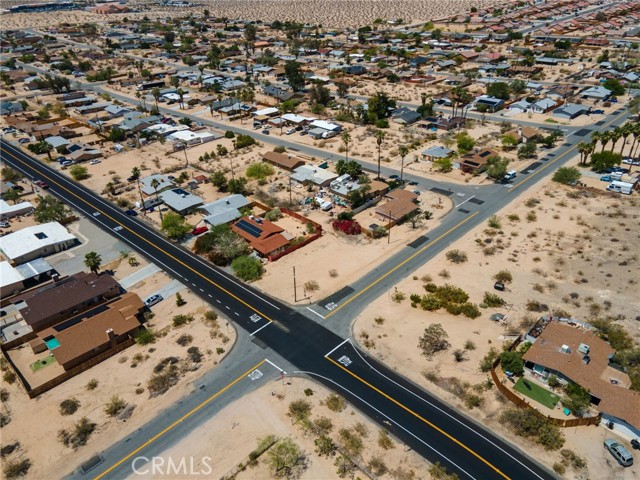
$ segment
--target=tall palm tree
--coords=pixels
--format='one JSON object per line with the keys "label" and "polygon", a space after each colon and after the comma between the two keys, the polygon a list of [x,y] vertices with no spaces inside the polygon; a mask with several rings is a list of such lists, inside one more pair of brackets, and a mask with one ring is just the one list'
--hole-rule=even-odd
{"label": "tall palm tree", "polygon": [[178,88],[176,92],[179,97],[179,104],[181,109],[184,109],[184,100],[185,92],[183,89],[179,88]]}
{"label": "tall palm tree", "polygon": [[203,86],[203,74],[205,67],[204,65],[200,64],[197,67],[200,73],[199,80],[200,87],[202,90]]}
{"label": "tall palm tree", "polygon": [[403,182],[403,177],[404,159],[409,152],[409,148],[405,145],[401,145],[399,148],[399,154],[401,158],[401,166],[400,177],[400,181]]}
{"label": "tall palm tree", "polygon": [[97,274],[102,262],[101,256],[97,253],[95,251],[91,251],[85,255],[85,259],[84,262],[86,267],[90,269],[93,273]]}
{"label": "tall palm tree", "polygon": [[610,131],[610,136],[612,143],[611,151],[615,151],[615,147],[617,142],[622,138],[622,131],[620,127],[616,127],[614,130]]}
{"label": "tall palm tree", "polygon": [[344,130],[341,135],[341,139],[344,144],[345,148],[345,161],[349,161],[348,160],[349,145],[351,141],[351,136],[349,132],[350,131]]}
{"label": "tall palm tree", "polygon": [[600,141],[602,136],[602,132],[596,131],[594,131],[591,135],[591,143],[594,147],[595,148]]}
{"label": "tall palm tree", "polygon": [[146,216],[146,209],[144,209],[144,200],[141,188],[141,182],[140,180],[141,172],[140,168],[136,167],[133,167],[131,172],[131,176],[134,177],[137,184],[138,191],[140,198],[140,203],[143,210],[143,212]]}
{"label": "tall palm tree", "polygon": [[620,151],[620,154],[623,154],[625,146],[627,143],[627,138],[632,134],[633,128],[633,124],[629,122],[626,122],[620,129],[621,134],[623,141]]}
{"label": "tall palm tree", "polygon": [[606,131],[601,133],[600,138],[600,142],[602,146],[601,152],[605,150],[607,144],[611,141],[612,137],[612,133],[610,131]]}
{"label": "tall palm tree", "polygon": [[580,164],[583,165],[587,163],[587,160],[592,148],[591,146],[592,145],[585,142],[581,142],[577,145],[577,149],[580,154]]}
{"label": "tall palm tree", "polygon": [[[160,185],[160,183],[157,178],[154,178],[151,182],[150,184],[153,189],[154,187],[156,199],[157,203],[159,200],[158,192],[158,188]],[[160,214],[160,219],[162,223],[163,220],[163,216],[161,208],[160,208],[158,204],[158,210]]]}
{"label": "tall palm tree", "polygon": [[376,138],[376,142],[378,149],[377,173],[377,179],[380,180],[381,176],[380,177],[381,165],[381,149],[386,135],[384,131],[380,130],[376,130],[374,133],[374,137]]}
{"label": "tall palm tree", "polygon": [[155,103],[155,107],[156,111],[159,111],[158,104],[161,94],[160,90],[158,87],[154,87],[151,91],[152,96],[154,97]]}

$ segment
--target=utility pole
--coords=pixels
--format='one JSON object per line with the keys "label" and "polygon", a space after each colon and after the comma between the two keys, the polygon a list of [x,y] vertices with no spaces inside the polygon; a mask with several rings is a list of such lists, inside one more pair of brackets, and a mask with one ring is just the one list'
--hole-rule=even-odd
{"label": "utility pole", "polygon": [[293,207],[292,196],[292,183],[291,176],[289,176],[289,191],[290,203],[290,207]]}
{"label": "utility pole", "polygon": [[293,275],[294,293],[294,303],[298,302],[297,301],[297,294],[296,277],[295,266],[293,266]]}
{"label": "utility pole", "polygon": [[391,210],[390,208],[389,214],[388,231],[388,244],[390,244],[390,240],[391,224]]}
{"label": "utility pole", "polygon": [[229,156],[230,164],[230,168],[232,179],[235,183],[235,179],[233,163],[231,156]]}

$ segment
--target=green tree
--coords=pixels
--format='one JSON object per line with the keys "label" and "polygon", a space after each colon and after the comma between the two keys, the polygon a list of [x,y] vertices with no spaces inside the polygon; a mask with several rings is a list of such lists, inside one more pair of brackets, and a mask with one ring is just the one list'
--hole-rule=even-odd
{"label": "green tree", "polygon": [[605,80],[602,84],[602,86],[610,91],[613,96],[620,96],[624,95],[625,91],[625,87],[622,85],[618,79],[610,78]]}
{"label": "green tree", "polygon": [[220,190],[227,190],[227,179],[224,172],[219,169],[210,175],[210,181],[212,185],[216,187]]}
{"label": "green tree", "polygon": [[246,176],[251,179],[260,180],[265,179],[265,178],[274,174],[274,168],[270,164],[263,162],[257,162],[252,164],[247,167],[246,172]]}
{"label": "green tree", "polygon": [[518,158],[522,159],[527,158],[531,158],[536,155],[537,147],[535,141],[530,141],[522,145],[518,150]]}
{"label": "green tree", "polygon": [[369,123],[375,123],[379,120],[387,118],[390,114],[392,110],[396,108],[396,101],[390,97],[384,92],[377,92],[371,97],[370,97],[367,103],[368,107],[367,112],[367,118]]}
{"label": "green tree", "polygon": [[524,362],[522,357],[522,353],[515,351],[505,351],[500,354],[500,362],[501,366],[504,371],[509,371],[516,375],[522,375],[524,368]]}
{"label": "green tree", "polygon": [[552,180],[559,183],[567,185],[573,185],[577,183],[581,178],[581,174],[578,168],[574,167],[561,167],[553,174]]}
{"label": "green tree", "polygon": [[92,273],[97,273],[102,263],[102,259],[100,255],[95,251],[91,251],[85,255],[84,263],[86,267],[90,269]]}
{"label": "green tree", "polygon": [[425,357],[430,358],[435,354],[441,351],[448,349],[451,345],[448,341],[448,335],[440,323],[433,323],[426,327],[422,336],[420,337],[418,346]]}
{"label": "green tree", "polygon": [[305,83],[305,79],[302,73],[301,66],[300,62],[292,61],[287,61],[285,64],[285,75],[288,83],[294,91],[298,91],[304,88]]}
{"label": "green tree", "polygon": [[466,153],[470,151],[475,147],[476,143],[474,139],[466,132],[462,132],[456,136],[457,146],[460,153]]}
{"label": "green tree", "polygon": [[453,163],[451,157],[441,157],[443,158],[438,158],[433,161],[433,167],[438,171],[442,173],[447,173],[453,170]]}
{"label": "green tree", "polygon": [[378,149],[377,170],[377,179],[380,180],[381,176],[381,151],[382,145],[386,136],[385,132],[381,130],[375,130],[374,135]]}
{"label": "green tree", "polygon": [[510,149],[514,147],[518,144],[518,138],[513,134],[506,134],[501,137],[501,142],[506,151],[506,149]]}
{"label": "green tree", "polygon": [[81,165],[75,165],[71,167],[70,171],[69,171],[74,180],[79,181],[87,178],[90,176],[88,172],[87,168]]}
{"label": "green tree", "polygon": [[6,201],[11,201],[14,205],[18,203],[18,201],[20,198],[20,194],[17,190],[13,188],[9,188],[3,195],[3,199]]}
{"label": "green tree", "polygon": [[113,142],[120,142],[125,140],[126,138],[126,132],[122,129],[118,127],[114,126],[110,130],[108,137],[109,140]]}
{"label": "green tree", "polygon": [[34,210],[34,218],[38,223],[61,222],[71,215],[71,211],[65,207],[64,202],[48,195],[37,199],[37,204]]}
{"label": "green tree", "polygon": [[345,147],[345,162],[348,162],[348,159],[349,145],[351,141],[351,136],[349,132],[350,131],[344,130],[341,135],[341,139]]}
{"label": "green tree", "polygon": [[289,477],[296,466],[302,460],[303,456],[302,451],[298,445],[290,438],[287,438],[280,441],[268,450],[268,460],[272,474],[276,477]]}
{"label": "green tree", "polygon": [[253,281],[257,280],[262,276],[264,269],[262,263],[259,259],[246,255],[237,258],[232,261],[231,266],[235,274],[241,279],[245,281]]}
{"label": "green tree", "polygon": [[362,166],[357,162],[353,160],[346,161],[341,159],[336,164],[336,172],[340,175],[349,174],[353,178],[358,178],[362,173]]}
{"label": "green tree", "polygon": [[240,194],[244,193],[247,181],[243,176],[238,178],[229,180],[227,184],[227,188],[229,193],[236,194]]}
{"label": "green tree", "polygon": [[168,212],[161,221],[161,230],[171,239],[179,239],[183,237],[188,233],[192,231],[192,226],[188,224],[185,218],[180,214],[172,212]]}
{"label": "green tree", "polygon": [[591,403],[591,396],[588,391],[579,385],[574,383],[569,383],[565,390],[566,396],[562,399],[562,403],[565,407],[570,409],[575,415],[580,415],[588,408]]}
{"label": "green tree", "polygon": [[504,82],[494,82],[487,85],[486,90],[487,95],[504,100],[508,100],[510,96],[510,88],[508,84]]}
{"label": "green tree", "polygon": [[15,183],[19,181],[23,178],[23,175],[17,171],[9,167],[4,166],[0,171],[0,175],[3,181],[7,182],[11,182]]}
{"label": "green tree", "polygon": [[487,160],[486,172],[489,177],[495,180],[499,180],[503,178],[507,171],[509,160],[505,158],[505,160],[498,156],[493,156]]}
{"label": "green tree", "polygon": [[312,86],[309,90],[309,98],[312,104],[318,104],[322,105],[327,106],[331,100],[331,96],[330,92],[327,88],[320,84],[317,84]]}
{"label": "green tree", "polygon": [[596,153],[592,154],[591,159],[590,165],[592,169],[597,172],[600,172],[620,164],[622,160],[622,156],[620,154],[609,151],[603,151]]}

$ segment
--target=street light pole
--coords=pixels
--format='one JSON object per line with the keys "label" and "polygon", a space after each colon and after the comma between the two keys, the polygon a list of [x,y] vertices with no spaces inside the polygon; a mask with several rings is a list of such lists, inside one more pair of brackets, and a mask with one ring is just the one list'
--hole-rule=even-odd
{"label": "street light pole", "polygon": [[293,266],[293,275],[294,293],[294,303],[297,303],[297,292],[296,277],[295,266]]}
{"label": "street light pole", "polygon": [[389,214],[388,231],[388,244],[390,244],[390,240],[391,224],[391,210],[390,208]]}

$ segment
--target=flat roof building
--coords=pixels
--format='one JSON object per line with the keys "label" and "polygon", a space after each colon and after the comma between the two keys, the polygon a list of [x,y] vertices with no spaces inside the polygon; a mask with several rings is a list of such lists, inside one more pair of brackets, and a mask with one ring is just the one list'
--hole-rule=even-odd
{"label": "flat roof building", "polygon": [[16,232],[0,238],[0,250],[6,258],[15,264],[21,264],[40,257],[54,254],[72,247],[76,245],[77,241],[76,237],[70,233],[66,228],[57,222],[52,222],[24,228]]}

